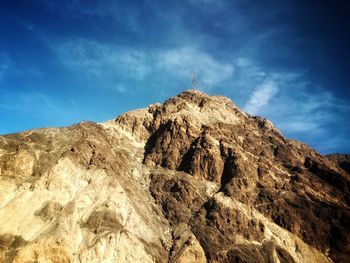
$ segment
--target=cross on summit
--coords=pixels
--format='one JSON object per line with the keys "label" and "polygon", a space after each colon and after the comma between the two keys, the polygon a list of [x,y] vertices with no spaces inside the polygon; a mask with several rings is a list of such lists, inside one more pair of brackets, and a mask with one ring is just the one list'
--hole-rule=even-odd
{"label": "cross on summit", "polygon": [[192,71],[192,75],[191,88],[193,89],[197,89],[198,79],[198,74],[194,71]]}

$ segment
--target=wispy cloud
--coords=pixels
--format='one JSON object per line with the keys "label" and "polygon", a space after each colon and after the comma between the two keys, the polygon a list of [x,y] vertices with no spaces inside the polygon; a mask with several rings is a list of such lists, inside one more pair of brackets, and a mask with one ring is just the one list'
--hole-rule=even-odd
{"label": "wispy cloud", "polygon": [[[327,34],[315,37],[305,33],[313,26],[302,17],[307,17],[308,5],[297,5],[291,1],[273,1],[267,5],[264,1],[222,0],[144,1],[130,1],[37,0],[28,2],[28,6],[19,13],[14,3],[0,10],[7,13],[0,18],[9,28],[3,32],[7,41],[0,42],[0,90],[0,110],[16,111],[20,115],[36,116],[56,114],[60,118],[70,114],[65,111],[65,105],[74,112],[77,108],[64,99],[73,94],[82,94],[80,103],[96,94],[96,106],[113,111],[114,107],[104,107],[108,102],[114,105],[113,96],[120,100],[116,110],[121,111],[137,106],[145,105],[155,100],[162,100],[190,86],[192,69],[198,72],[199,88],[206,92],[227,95],[248,112],[268,117],[287,134],[301,139],[303,134],[318,134],[317,140],[325,142],[338,131],[343,134],[343,138],[349,138],[350,132],[342,130],[350,115],[349,107],[336,94],[341,94],[348,100],[348,93],[344,91],[348,78],[343,76],[347,59],[337,59],[344,53],[339,49],[331,56],[330,42],[318,44]],[[49,97],[43,94],[58,94],[61,99]],[[23,43],[18,42],[18,36],[12,32],[19,33]],[[66,85],[62,90],[58,90],[61,84]],[[329,67],[330,63],[337,63],[335,67]],[[336,143],[342,143],[344,139],[338,139]],[[90,117],[96,119],[96,112]],[[335,46],[343,46],[333,41]],[[73,87],[75,92],[68,92]]]}
{"label": "wispy cloud", "polygon": [[[200,87],[209,88],[228,80],[243,87],[239,90],[246,99],[243,109],[253,115],[263,115],[273,120],[279,128],[288,133],[297,133],[313,131],[321,132],[321,128],[335,118],[336,112],[346,108],[343,104],[336,100],[332,94],[321,89],[316,93],[310,93],[310,85],[303,71],[296,72],[290,71],[269,72],[265,70],[253,59],[239,55],[232,63],[219,61],[212,55],[194,47],[180,47],[169,49],[144,50],[114,45],[110,45],[84,39],[76,39],[52,44],[53,49],[63,64],[72,70],[77,70],[80,74],[99,79],[117,77],[121,80],[130,80],[142,82],[151,76],[153,81],[157,81],[157,76],[167,75],[167,79],[174,79],[180,82],[190,79],[191,70],[195,70],[199,73]],[[123,81],[119,81],[111,87],[120,93],[131,92]]]}
{"label": "wispy cloud", "polygon": [[350,113],[350,106],[340,99],[335,98],[333,94],[323,89],[319,88],[313,92],[308,91],[309,86],[296,87],[284,91],[279,98],[274,101],[269,110],[264,113],[271,115],[271,118],[275,119],[281,129],[289,133],[303,133],[307,132],[318,133],[326,132],[326,126],[339,121],[344,116]]}
{"label": "wispy cloud", "polygon": [[33,63],[27,63],[23,64],[18,61],[14,60],[9,54],[4,52],[2,54],[0,51],[0,83],[7,76],[14,76],[18,77],[29,76],[33,78],[41,77],[42,75],[40,68]]}
{"label": "wispy cloud", "polygon": [[127,89],[125,86],[121,85],[117,85],[116,88],[119,93],[124,93],[128,90]]}
{"label": "wispy cloud", "polygon": [[347,122],[347,116],[350,116],[350,107],[346,102],[341,99],[337,98],[331,93],[323,89],[319,88],[313,91],[309,91],[305,88],[301,89],[297,87],[294,91],[290,91],[283,94],[281,98],[275,100],[271,108],[266,113],[285,134],[294,138],[298,138],[310,144],[322,153],[330,153],[339,151],[340,147],[349,150],[349,137],[350,131]]}
{"label": "wispy cloud", "polygon": [[326,154],[333,153],[339,153],[339,151],[340,146],[344,148],[345,151],[340,153],[349,153],[350,147],[349,149],[350,142],[350,138],[345,135],[350,133],[350,129],[349,128],[343,131],[345,133],[340,133],[335,135],[329,133],[326,140],[321,140],[314,146],[317,146],[317,150],[322,153]]}
{"label": "wispy cloud", "polygon": [[77,70],[81,73],[89,76],[98,78],[119,76],[118,78],[142,81],[152,73],[162,73],[153,75],[156,79],[157,75],[167,74],[178,80],[190,79],[191,70],[197,71],[201,84],[208,86],[218,85],[217,84],[232,77],[234,72],[234,66],[229,63],[220,61],[216,59],[209,54],[194,48],[182,47],[171,49],[164,49],[144,50],[112,45],[108,45],[94,41],[82,39],[77,39],[51,44],[53,50],[58,56],[62,63],[73,70]]}
{"label": "wispy cloud", "polygon": [[139,80],[143,80],[150,71],[150,67],[147,62],[146,54],[140,50],[128,49],[120,47],[116,47],[111,45],[106,45],[95,41],[91,41],[83,39],[78,39],[74,40],[70,40],[57,43],[52,43],[52,48],[62,62],[64,64],[72,69],[80,70],[91,76],[100,77],[104,76],[117,75],[124,78],[131,78]]}
{"label": "wispy cloud", "polygon": [[137,31],[142,28],[140,20],[140,10],[131,4],[126,3],[128,2],[110,0],[98,1],[93,1],[73,0],[71,1],[53,0],[48,1],[44,0],[38,0],[43,4],[48,7],[52,11],[61,13],[68,17],[83,19],[99,18],[103,18],[107,17],[126,27],[132,31]]}
{"label": "wispy cloud", "polygon": [[188,78],[191,71],[194,70],[199,74],[199,77],[202,84],[209,86],[217,85],[219,83],[227,79],[232,77],[234,72],[234,66],[230,63],[218,61],[208,54],[193,48],[180,48],[176,49],[161,51],[158,56],[158,65],[170,73],[179,77],[184,78]]}
{"label": "wispy cloud", "polygon": [[[187,0],[188,3],[204,11],[212,13],[213,12],[223,11],[223,8],[227,8],[229,2],[224,0]],[[231,2],[233,2],[232,0]]]}
{"label": "wispy cloud", "polygon": [[[313,146],[324,153],[334,152],[338,148],[340,142],[349,142],[349,137],[345,134],[350,134],[347,125],[338,125],[343,122],[345,117],[350,115],[350,106],[346,101],[336,97],[332,92],[321,87],[315,87],[313,82],[309,81],[306,70],[296,71],[277,71],[269,72],[263,69],[253,60],[243,57],[235,60],[238,82],[241,79],[246,80],[245,84],[256,85],[251,91],[248,87],[245,91],[250,93],[243,109],[252,114],[260,115],[268,118],[272,120],[276,126],[280,129],[288,136],[305,140]],[[336,131],[332,130],[332,127],[338,127]]]}
{"label": "wispy cloud", "polygon": [[[112,80],[111,88],[124,95],[135,92],[130,90],[130,85],[124,81],[135,81],[139,83],[151,83],[147,81],[171,84],[189,82],[191,71],[195,70],[199,73],[200,87],[206,91],[221,84],[230,83],[230,88],[235,87],[232,91],[232,97],[241,96],[244,110],[253,115],[261,115],[270,119],[288,136],[297,137],[306,134],[312,134],[318,141],[313,144],[321,149],[330,149],[331,143],[327,142],[329,134],[329,126],[336,120],[341,120],[340,114],[350,114],[350,109],[344,102],[335,97],[332,93],[321,88],[316,89],[313,83],[309,81],[306,70],[293,71],[270,69],[260,63],[254,52],[250,53],[238,52],[235,59],[220,59],[212,53],[205,52],[204,46],[196,45],[179,46],[172,48],[158,47],[154,49],[143,49],[102,43],[81,38],[51,43],[52,49],[64,65],[73,71],[88,78]],[[313,138],[308,138],[309,143],[313,143]],[[339,141],[348,139],[340,136]]]}
{"label": "wispy cloud", "polygon": [[276,83],[272,80],[266,80],[260,85],[255,89],[246,105],[245,104],[244,110],[253,115],[259,113],[263,107],[268,106],[269,103],[274,96],[278,93],[279,89]]}

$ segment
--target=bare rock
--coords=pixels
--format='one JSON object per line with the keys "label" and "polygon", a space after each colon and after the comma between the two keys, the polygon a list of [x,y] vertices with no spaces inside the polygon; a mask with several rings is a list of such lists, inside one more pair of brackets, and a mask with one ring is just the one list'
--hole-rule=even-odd
{"label": "bare rock", "polygon": [[337,163],[337,165],[349,174],[350,174],[350,154],[330,154],[332,155],[327,155],[326,157],[331,160]]}
{"label": "bare rock", "polygon": [[228,98],[208,95],[196,90],[187,90],[161,104],[154,104],[145,109],[131,111],[104,123],[83,122],[69,127],[27,131],[22,133],[0,136],[0,262],[7,262],[321,262],[348,262],[350,258],[350,177],[348,167],[348,155],[322,156],[305,144],[285,138],[269,120],[241,112]]}

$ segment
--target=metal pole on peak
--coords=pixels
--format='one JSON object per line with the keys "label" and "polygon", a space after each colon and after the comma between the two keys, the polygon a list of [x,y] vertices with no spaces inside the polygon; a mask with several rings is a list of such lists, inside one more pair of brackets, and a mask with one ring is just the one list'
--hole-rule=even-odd
{"label": "metal pole on peak", "polygon": [[198,75],[193,69],[192,74],[191,90],[192,89],[197,89],[198,79]]}

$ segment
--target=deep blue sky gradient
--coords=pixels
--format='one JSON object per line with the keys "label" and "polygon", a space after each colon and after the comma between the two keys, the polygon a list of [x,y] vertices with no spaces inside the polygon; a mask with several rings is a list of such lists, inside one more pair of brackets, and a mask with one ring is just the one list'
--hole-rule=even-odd
{"label": "deep blue sky gradient", "polygon": [[93,1],[71,0],[36,1],[4,0],[0,2],[0,135],[40,127],[69,125],[83,120],[104,121],[130,109],[141,108],[155,102],[160,102],[190,87],[192,69],[199,73],[199,89],[210,94],[218,94],[228,96],[242,109],[252,114],[267,117],[288,137],[304,141],[322,153],[350,152],[350,50],[350,4],[347,0],[296,1],[274,0],[251,1],[235,0],[133,1]]}

